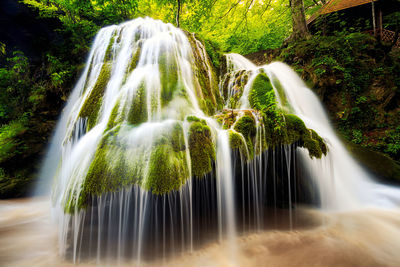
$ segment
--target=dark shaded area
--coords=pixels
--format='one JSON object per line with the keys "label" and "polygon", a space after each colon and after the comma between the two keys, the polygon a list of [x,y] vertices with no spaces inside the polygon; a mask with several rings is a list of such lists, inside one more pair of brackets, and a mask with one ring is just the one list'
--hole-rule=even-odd
{"label": "dark shaded area", "polygon": [[353,156],[367,168],[380,182],[397,185],[400,185],[400,164],[392,159],[386,155],[382,153],[374,151],[356,144],[351,143],[347,143],[347,148]]}
{"label": "dark shaded area", "polygon": [[6,50],[21,50],[30,60],[32,64],[40,64],[41,62],[44,51],[48,51],[52,46],[60,44],[61,40],[60,35],[54,30],[61,27],[60,21],[53,19],[39,18],[39,13],[33,10],[16,0],[2,0],[0,3],[0,42],[6,43]]}
{"label": "dark shaded area", "polygon": [[71,56],[73,43],[69,41],[71,34],[66,31],[58,18],[45,18],[39,17],[39,12],[29,8],[17,0],[2,0],[0,4],[0,43],[5,45],[5,55],[0,55],[0,128],[1,143],[0,176],[0,199],[26,196],[35,185],[36,179],[44,153],[57,119],[63,107],[71,88],[80,69],[79,63],[83,60],[83,56]]}

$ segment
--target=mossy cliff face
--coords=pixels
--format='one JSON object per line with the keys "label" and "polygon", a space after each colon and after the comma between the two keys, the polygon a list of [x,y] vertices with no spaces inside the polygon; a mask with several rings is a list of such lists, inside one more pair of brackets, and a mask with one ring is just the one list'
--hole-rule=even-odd
{"label": "mossy cliff face", "polygon": [[[143,136],[142,139],[152,139],[148,142],[145,140],[139,140],[137,144],[132,147],[126,144],[123,138],[121,138],[130,126],[118,126],[113,128],[105,133],[97,148],[94,156],[82,184],[79,189],[69,193],[65,200],[65,211],[69,213],[86,207],[90,202],[91,196],[100,196],[107,192],[116,192],[128,186],[136,185],[155,194],[166,194],[174,190],[179,190],[190,176],[190,170],[189,161],[183,128],[182,126],[183,122],[176,121],[163,125],[149,137]],[[200,150],[197,155],[196,144],[190,154],[193,159],[204,163],[201,158],[205,155]],[[207,137],[209,133],[208,130],[193,134],[192,138]],[[192,172],[202,175],[201,171],[192,167]],[[211,171],[201,165],[200,165],[206,173]],[[208,126],[201,123],[202,127],[207,128]],[[213,147],[211,142],[210,146]]]}
{"label": "mossy cliff face", "polygon": [[192,48],[194,59],[192,66],[194,71],[196,91],[199,104],[204,113],[208,115],[212,115],[216,113],[216,111],[221,109],[223,104],[223,100],[220,94],[218,86],[218,80],[217,71],[219,66],[214,65],[219,63],[219,60],[222,56],[218,54],[218,50],[212,49],[215,53],[213,62],[210,58],[206,48],[205,42],[200,40],[200,38],[189,32],[185,32],[188,39]]}
{"label": "mossy cliff face", "polygon": [[87,118],[88,120],[87,130],[90,130],[96,123],[101,105],[104,92],[111,76],[111,63],[104,63],[102,67],[98,78],[93,88],[86,99],[80,111],[79,116],[83,118]]}
{"label": "mossy cliff face", "polygon": [[251,76],[251,71],[243,70],[227,73],[222,77],[220,85],[221,87],[221,92],[225,101],[225,105],[230,108],[234,109],[239,107],[240,101],[239,101],[243,93],[245,85],[247,84],[250,74]]}
{"label": "mossy cliff face", "polygon": [[[204,120],[188,114],[204,115],[197,107],[207,114],[213,114],[222,107],[223,101],[218,90],[217,62],[218,52],[214,53],[213,61],[209,56],[203,42],[198,40],[194,35],[186,33],[188,40],[184,41],[181,31],[175,33],[169,29],[158,50],[151,51],[155,44],[146,40],[148,34],[137,33],[129,46],[131,50],[124,63],[117,66],[115,60],[121,61],[120,53],[127,47],[121,36],[124,31],[113,30],[104,52],[104,57],[100,54],[89,60],[89,65],[80,101],[82,102],[76,117],[70,120],[74,122],[64,144],[72,141],[74,137],[74,130],[82,120],[87,122],[84,126],[83,132],[89,133],[98,124],[96,131],[102,132],[101,136],[97,135],[98,144],[84,170],[76,177],[71,178],[71,188],[67,190],[64,196],[64,207],[66,212],[73,212],[89,205],[92,197],[121,190],[126,187],[135,185],[154,194],[167,194],[182,187],[191,176],[200,178],[213,171],[214,162],[216,157],[214,137],[209,125]],[[101,65],[98,75],[95,79],[93,71]],[[95,84],[89,89],[89,84]]]}
{"label": "mossy cliff face", "polygon": [[[100,73],[89,92],[83,90],[84,100],[75,119],[87,119],[87,126],[82,130],[98,138],[87,146],[91,147],[90,158],[79,166],[79,175],[71,178],[71,186],[65,190],[63,206],[66,213],[72,213],[90,206],[93,197],[99,197],[112,192],[117,192],[129,187],[136,186],[155,195],[164,195],[179,190],[186,184],[188,179],[200,179],[215,171],[216,151],[216,133],[226,129],[232,150],[239,151],[242,159],[250,161],[267,149],[280,145],[288,145],[293,144],[307,148],[311,157],[321,157],[327,150],[324,142],[318,134],[306,127],[301,119],[282,110],[278,105],[275,90],[278,91],[280,100],[284,99],[284,94],[276,82],[272,85],[268,77],[260,70],[250,86],[246,86],[255,70],[247,71],[234,71],[228,86],[224,80],[220,91],[216,65],[218,56],[214,55],[212,61],[208,55],[204,43],[191,34],[186,33],[192,52],[186,54],[186,59],[177,49],[175,38],[171,43],[163,39],[163,44],[156,53],[150,53],[147,41],[136,37],[132,49],[124,64],[125,68],[115,66],[112,62],[118,58],[123,42],[116,33],[112,34],[102,63]],[[246,92],[250,106],[248,110],[223,108],[223,106],[236,108],[243,104],[242,98]],[[212,119],[215,119],[223,126],[218,130]],[[93,66],[90,62],[89,74]],[[214,115],[209,119],[204,115]],[[168,37],[173,33],[169,30]],[[221,72],[221,77],[227,77]],[[145,56],[140,55],[146,51]],[[215,115],[218,110],[222,111]]]}
{"label": "mossy cliff face", "polygon": [[173,98],[174,94],[179,88],[180,84],[179,83],[179,70],[178,65],[174,58],[168,53],[164,53],[160,56],[159,65],[160,76],[161,88],[162,88],[161,93],[161,100],[163,106],[170,102]]}
{"label": "mossy cliff face", "polygon": [[[69,192],[65,202],[65,211],[70,213],[88,206],[93,196],[100,196],[107,192],[114,192],[129,186],[136,185],[155,194],[166,194],[178,190],[192,177],[201,178],[213,171],[216,155],[215,138],[210,127],[205,120],[195,116],[187,116],[183,122],[178,120],[164,124],[149,137],[150,142],[142,144],[138,142],[137,147],[130,147],[120,138],[127,129],[140,129],[147,120],[146,107],[146,94],[145,85],[143,82],[136,91],[130,110],[125,110],[121,105],[122,98],[117,101],[111,113],[106,130],[97,148],[82,184],[78,190]],[[310,156],[319,158],[328,151],[322,138],[314,131],[306,128],[303,121],[295,115],[285,113],[279,109],[273,88],[268,78],[263,72],[255,78],[249,94],[249,100],[252,109],[246,110],[225,109],[219,114],[214,116],[224,129],[228,130],[229,141],[232,149],[237,150],[244,159],[250,160],[267,149],[279,145],[296,143],[296,145],[308,149]],[[173,97],[174,91],[166,90],[166,98]]]}
{"label": "mossy cliff face", "polygon": [[215,149],[211,134],[211,130],[207,124],[204,120],[194,119],[193,117],[188,119],[192,121],[189,130],[189,134],[188,138],[192,170],[192,175],[198,177],[202,177],[206,174],[211,172],[213,168],[212,164],[215,159]]}
{"label": "mossy cliff face", "polygon": [[[242,153],[246,151],[246,156],[250,159],[264,150],[268,148],[283,144],[287,145],[295,143],[298,146],[306,148],[309,152],[310,157],[320,158],[327,153],[327,147],[323,140],[315,131],[308,129],[300,118],[292,114],[287,114],[282,110],[278,106],[274,88],[265,73],[259,73],[254,80],[249,95],[249,100],[252,110],[224,110],[222,113],[215,116],[218,122],[222,125],[224,129],[230,129],[229,136],[232,149],[239,149]],[[285,99],[283,90],[281,90],[280,98]],[[243,143],[247,148],[243,150]]]}
{"label": "mossy cliff face", "polygon": [[167,135],[162,136],[156,143],[153,148],[150,157],[148,172],[148,176],[143,186],[154,194],[165,194],[170,192],[173,190],[179,190],[189,177],[189,169],[184,138],[183,128],[182,128],[181,123],[175,123]]}

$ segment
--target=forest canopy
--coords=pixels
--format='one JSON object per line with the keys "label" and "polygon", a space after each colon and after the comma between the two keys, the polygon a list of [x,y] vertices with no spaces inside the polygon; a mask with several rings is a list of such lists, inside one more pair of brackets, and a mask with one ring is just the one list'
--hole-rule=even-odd
{"label": "forest canopy", "polygon": [[[202,1],[184,0],[113,0],[109,1],[101,0],[93,1],[65,0],[23,0],[24,3],[40,11],[41,16],[59,18],[63,23],[65,30],[72,33],[77,46],[87,44],[86,42],[81,43],[78,36],[92,37],[97,31],[99,27],[120,22],[142,16],[147,16],[177,25],[177,14],[179,9],[180,27],[191,32],[196,32],[206,39],[210,39],[219,44],[222,50],[243,53],[255,52],[263,49],[279,47],[290,34],[292,22],[289,0],[206,0]],[[312,14],[324,1],[305,0],[304,4],[307,15]]]}

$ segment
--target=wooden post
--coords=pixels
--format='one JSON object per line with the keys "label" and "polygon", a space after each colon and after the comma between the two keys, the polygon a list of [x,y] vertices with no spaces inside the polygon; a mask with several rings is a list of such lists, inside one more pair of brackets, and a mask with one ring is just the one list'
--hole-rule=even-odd
{"label": "wooden post", "polygon": [[375,9],[374,0],[370,1],[372,2],[372,16],[373,26],[374,36],[376,36],[376,24],[375,13]]}

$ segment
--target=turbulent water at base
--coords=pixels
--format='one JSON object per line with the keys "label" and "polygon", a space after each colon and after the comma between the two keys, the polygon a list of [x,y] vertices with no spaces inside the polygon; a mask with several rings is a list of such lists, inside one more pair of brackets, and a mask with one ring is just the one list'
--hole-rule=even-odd
{"label": "turbulent water at base", "polygon": [[[72,262],[86,262],[93,264],[108,262],[123,264],[127,262],[144,265],[151,264],[180,265],[175,260],[202,265],[200,257],[193,256],[198,249],[206,247],[203,252],[215,261],[213,265],[257,265],[257,261],[251,262],[246,258],[246,244],[251,247],[252,239],[246,240],[249,232],[259,231],[282,223],[280,214],[284,209],[286,229],[294,229],[299,222],[295,205],[303,196],[297,196],[300,180],[311,176],[310,186],[315,186],[316,197],[324,210],[344,211],[370,207],[395,208],[400,202],[400,190],[377,184],[349,155],[334,132],[319,100],[292,70],[281,62],[258,67],[238,54],[226,54],[226,73],[221,75],[219,87],[213,90],[218,78],[213,73],[212,64],[202,43],[193,36],[167,24],[146,18],[104,28],[96,36],[84,71],[70,97],[59,122],[41,176],[50,183],[55,181],[52,191],[53,213],[58,223],[60,256]],[[282,109],[287,110],[301,118],[308,128],[316,130],[328,145],[328,154],[320,159],[311,159],[307,151],[292,144],[263,151],[261,119],[258,113],[250,110],[249,95],[253,81],[259,72],[265,72],[270,79]],[[232,98],[238,95],[238,88],[242,88],[237,111],[239,118],[250,112],[255,120],[256,128],[254,147],[246,147],[246,151],[234,151],[230,148],[229,131],[223,128],[213,116],[219,109],[230,110]],[[210,129],[210,138],[215,148],[215,158],[212,163],[212,172],[195,178],[190,147],[191,115]],[[93,170],[93,164],[103,148],[107,148],[104,158],[109,167],[104,171],[119,171],[132,178],[109,183],[116,188],[86,196],[87,178]],[[159,166],[153,167],[156,150],[160,145],[164,154],[170,155],[170,159],[162,158],[158,164],[170,164],[183,178],[170,190],[164,192],[152,175]],[[177,151],[171,149],[168,138],[175,129],[182,133]],[[216,240],[220,243],[216,247],[224,260],[219,263],[208,244]],[[252,150],[255,158],[248,161]],[[102,86],[101,95],[95,93]],[[208,92],[202,91],[201,87],[209,88]],[[271,237],[259,237],[266,241]],[[227,83],[227,92],[222,88]],[[89,186],[97,188],[95,182]],[[272,246],[269,250],[274,255]]]}
{"label": "turbulent water at base", "polygon": [[[400,250],[400,211],[376,210],[371,209],[346,213],[330,213],[326,214],[315,211],[304,211],[296,215],[300,227],[293,231],[285,231],[287,226],[283,226],[278,230],[247,234],[238,238],[237,243],[236,265],[254,267],[267,265],[272,266],[286,267],[297,266],[301,267],[318,266],[344,266],[348,267],[359,266],[371,267],[384,266],[396,267],[400,265],[400,258],[398,254]],[[63,267],[76,266],[73,262],[58,255],[57,236],[57,227],[51,222],[49,209],[51,205],[47,199],[24,199],[9,201],[0,201],[0,265],[5,267],[28,266],[36,266],[40,267],[55,266]],[[152,262],[142,262],[142,266],[151,266],[182,267],[186,266],[201,267],[205,266],[216,267],[233,265],[229,254],[224,252],[229,246],[224,242],[214,242],[193,252],[188,252],[168,259],[164,261],[157,259]],[[134,266],[138,262],[133,259],[126,259],[119,262],[113,261],[107,266]],[[78,266],[96,266],[96,260],[92,259],[83,263]],[[281,224],[286,222],[285,218]]]}

